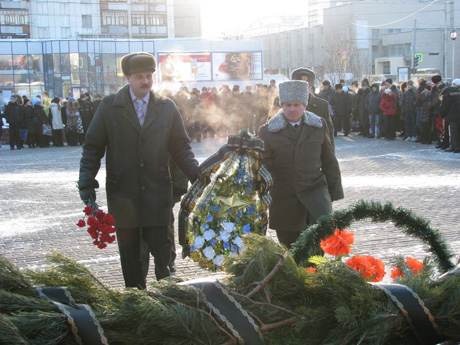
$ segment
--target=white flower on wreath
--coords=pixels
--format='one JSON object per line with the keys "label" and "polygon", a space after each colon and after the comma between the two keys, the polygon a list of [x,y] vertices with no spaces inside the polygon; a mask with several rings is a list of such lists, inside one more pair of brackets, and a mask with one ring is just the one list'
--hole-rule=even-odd
{"label": "white flower on wreath", "polygon": [[208,260],[212,260],[215,256],[216,254],[213,248],[209,246],[202,250],[202,252]]}
{"label": "white flower on wreath", "polygon": [[214,258],[213,263],[217,266],[222,266],[224,262],[224,255],[220,254],[221,255],[218,255]]}
{"label": "white flower on wreath", "polygon": [[195,238],[194,247],[197,248],[202,248],[204,244],[204,238],[200,236],[199,236]]}
{"label": "white flower on wreath", "polygon": [[225,231],[221,231],[219,236],[222,241],[226,242],[230,239],[231,235],[229,232]]}
{"label": "white flower on wreath", "polygon": [[237,245],[240,249],[244,249],[244,244],[241,238],[242,237],[237,236],[239,237],[235,237],[237,238],[233,239],[233,243]]}
{"label": "white flower on wreath", "polygon": [[213,238],[214,238],[216,234],[214,230],[212,229],[208,229],[210,230],[205,231],[203,235],[205,240],[208,241],[209,241]]}
{"label": "white flower on wreath", "polygon": [[233,232],[235,228],[235,227],[234,223],[230,222],[226,222],[222,225],[224,225],[224,230],[228,232]]}

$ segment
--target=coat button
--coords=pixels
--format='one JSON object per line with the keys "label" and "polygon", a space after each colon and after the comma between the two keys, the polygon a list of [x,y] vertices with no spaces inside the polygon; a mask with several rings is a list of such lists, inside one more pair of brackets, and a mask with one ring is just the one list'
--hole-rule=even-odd
{"label": "coat button", "polygon": [[140,167],[143,168],[145,165],[144,161],[141,161],[140,163]]}
{"label": "coat button", "polygon": [[143,191],[147,188],[145,186],[141,186],[141,188]]}

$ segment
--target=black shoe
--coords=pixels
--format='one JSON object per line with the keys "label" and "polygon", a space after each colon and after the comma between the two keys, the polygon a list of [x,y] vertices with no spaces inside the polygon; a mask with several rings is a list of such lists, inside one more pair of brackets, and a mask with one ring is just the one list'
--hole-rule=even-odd
{"label": "black shoe", "polygon": [[374,135],[369,135],[368,138],[374,138]]}
{"label": "black shoe", "polygon": [[453,152],[455,151],[451,148],[447,148],[443,151],[446,152]]}
{"label": "black shoe", "polygon": [[348,133],[344,133],[344,136],[348,136]]}
{"label": "black shoe", "polygon": [[456,153],[460,153],[460,149],[456,149],[452,152]]}

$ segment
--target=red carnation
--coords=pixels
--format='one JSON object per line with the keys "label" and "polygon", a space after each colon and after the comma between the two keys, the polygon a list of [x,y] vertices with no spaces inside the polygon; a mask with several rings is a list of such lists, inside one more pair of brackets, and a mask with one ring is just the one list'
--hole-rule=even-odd
{"label": "red carnation", "polygon": [[103,219],[105,214],[103,210],[98,210],[95,215],[98,220],[102,220]]}
{"label": "red carnation", "polygon": [[113,216],[112,215],[108,213],[109,214],[106,214],[104,218],[104,222],[108,225],[113,226],[115,224],[115,220]]}
{"label": "red carnation", "polygon": [[98,222],[96,218],[94,217],[89,217],[87,221],[89,226],[95,227]]}
{"label": "red carnation", "polygon": [[94,211],[92,207],[88,206],[86,206],[83,211],[84,212],[86,216],[90,216],[93,215]]}
{"label": "red carnation", "polygon": [[116,237],[113,235],[109,237],[108,242],[109,243],[113,243],[114,242]]}
{"label": "red carnation", "polygon": [[87,225],[86,224],[84,220],[82,219],[80,219],[76,225],[79,227],[83,227]]}

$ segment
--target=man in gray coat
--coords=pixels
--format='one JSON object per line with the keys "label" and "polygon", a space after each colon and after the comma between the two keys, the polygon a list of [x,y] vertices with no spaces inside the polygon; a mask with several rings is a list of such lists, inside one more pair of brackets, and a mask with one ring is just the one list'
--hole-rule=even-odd
{"label": "man in gray coat", "polygon": [[289,247],[307,226],[315,223],[319,217],[330,214],[332,210],[332,201],[344,198],[341,180],[341,174],[335,154],[326,120],[306,110],[308,102],[308,83],[304,81],[290,81],[279,84],[279,102],[282,108],[269,122],[261,127],[259,134],[264,143],[264,161],[275,180],[271,190],[272,202],[269,212],[269,228],[276,230],[279,241]]}
{"label": "man in gray coat", "polygon": [[102,101],[87,132],[80,167],[79,186],[81,199],[85,202],[96,199],[95,188],[99,187],[96,178],[102,158],[106,154],[106,185],[108,210],[114,216],[122,269],[126,287],[145,288],[147,272],[141,250],[141,241],[144,240],[154,258],[156,279],[160,279],[170,275],[169,265],[172,242],[168,239],[168,227],[171,221],[171,209],[173,205],[172,184],[168,164],[168,153],[188,178],[193,182],[199,175],[198,164],[191,149],[189,138],[186,134],[180,113],[172,101],[155,94],[151,90],[156,63],[154,56],[147,53],[132,53],[123,57],[121,63],[122,69],[128,83],[115,94],[105,97]]}

